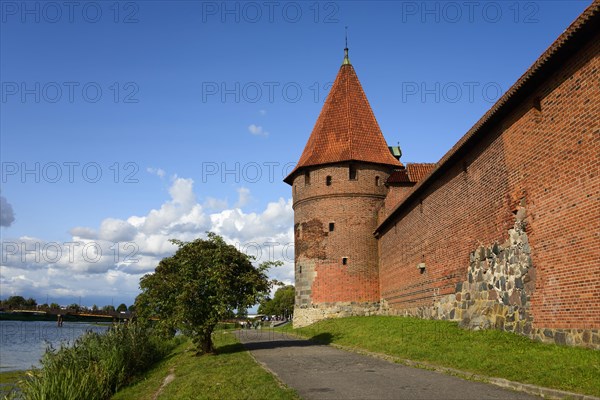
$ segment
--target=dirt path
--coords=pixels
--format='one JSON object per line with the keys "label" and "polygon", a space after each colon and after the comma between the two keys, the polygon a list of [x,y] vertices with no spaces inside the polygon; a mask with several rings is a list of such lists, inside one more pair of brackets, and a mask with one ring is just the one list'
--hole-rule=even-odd
{"label": "dirt path", "polygon": [[163,391],[165,387],[175,379],[174,368],[175,367],[172,367],[169,372],[169,373],[165,378],[162,383],[160,387],[154,395],[152,400],[157,400],[160,395]]}

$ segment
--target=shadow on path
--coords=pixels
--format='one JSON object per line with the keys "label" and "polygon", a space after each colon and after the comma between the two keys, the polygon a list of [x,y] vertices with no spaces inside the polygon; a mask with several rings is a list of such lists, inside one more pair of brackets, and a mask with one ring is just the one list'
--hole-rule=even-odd
{"label": "shadow on path", "polygon": [[301,338],[276,331],[267,329],[261,330],[238,330],[233,333],[244,345],[235,344],[227,345],[219,348],[219,353],[232,353],[247,350],[273,349],[291,347],[310,347],[327,345],[333,342],[333,335],[329,333],[322,333],[307,339]]}
{"label": "shadow on path", "polygon": [[[279,377],[284,383],[298,391],[302,398],[309,399],[452,399],[504,399],[525,400],[540,399],[526,394],[503,389],[496,386],[484,383],[464,380],[456,377],[427,370],[409,367],[380,359],[342,350],[328,345],[334,337],[328,333],[317,334],[308,340],[270,330],[239,330],[234,333],[243,345],[256,359]],[[227,351],[241,351],[233,347]]]}

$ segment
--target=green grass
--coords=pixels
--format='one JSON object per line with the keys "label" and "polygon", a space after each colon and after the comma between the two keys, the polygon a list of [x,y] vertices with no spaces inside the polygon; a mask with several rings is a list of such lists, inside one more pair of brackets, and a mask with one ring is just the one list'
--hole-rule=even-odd
{"label": "green grass", "polygon": [[221,322],[216,325],[215,330],[233,330],[238,329],[239,325],[235,324],[237,323],[229,322]]}
{"label": "green grass", "polygon": [[[191,341],[187,341],[175,348],[168,357],[153,368],[142,379],[116,393],[112,400],[127,399],[152,399],[160,389],[159,399],[256,399],[260,398],[269,399],[299,399],[295,391],[283,386],[269,373],[260,366],[256,362],[236,339],[232,334],[219,331],[214,336],[214,341],[218,354],[197,357]],[[171,374],[175,376],[173,380],[161,389],[165,378]]]}
{"label": "green grass", "polygon": [[404,317],[371,316],[373,317],[355,317],[325,320],[304,328],[293,329],[289,326],[281,327],[280,331],[294,333],[320,342],[336,344],[394,356],[399,358],[430,363],[492,377],[496,377],[558,389],[600,396],[600,351],[588,349],[545,344],[533,341],[523,336],[496,330],[470,331],[459,328],[457,323]]}
{"label": "green grass", "polygon": [[25,377],[26,371],[7,371],[5,372],[0,372],[0,399],[8,396],[11,392],[14,393],[14,389],[16,388],[18,381]]}

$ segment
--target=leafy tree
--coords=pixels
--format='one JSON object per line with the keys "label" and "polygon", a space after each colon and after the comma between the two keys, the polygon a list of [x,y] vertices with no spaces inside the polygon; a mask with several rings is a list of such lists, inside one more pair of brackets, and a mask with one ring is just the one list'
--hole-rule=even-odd
{"label": "leafy tree", "polygon": [[2,302],[5,307],[12,308],[16,308],[24,306],[26,301],[24,297],[20,296],[11,296]]}
{"label": "leafy tree", "polygon": [[103,311],[114,312],[115,310],[114,306],[112,305],[107,305],[102,308]]}
{"label": "leafy tree", "polygon": [[24,301],[23,305],[27,307],[33,307],[37,306],[37,301],[33,298],[31,297]]}
{"label": "leafy tree", "polygon": [[122,303],[117,307],[116,311],[120,312],[124,312],[127,311],[127,305],[123,303]]}
{"label": "leafy tree", "polygon": [[93,304],[92,309],[93,312],[97,312],[98,310],[98,306],[95,304]]}
{"label": "leafy tree", "polygon": [[197,354],[214,353],[211,335],[217,323],[234,310],[245,309],[255,304],[272,287],[265,272],[270,266],[282,264],[278,262],[266,262],[257,267],[252,265],[252,258],[240,252],[233,246],[227,245],[221,237],[209,231],[207,239],[200,239],[190,242],[170,240],[179,247],[174,255],[161,260],[154,273],[145,275],[140,282],[141,293],[136,299],[136,311],[141,318],[158,317],[157,327],[164,333],[171,335],[178,329],[191,338],[196,345]]}
{"label": "leafy tree", "polygon": [[129,312],[135,312],[136,309],[135,304],[133,304],[129,306],[128,309]]}
{"label": "leafy tree", "polygon": [[259,314],[286,316],[289,315],[293,310],[295,299],[295,289],[293,285],[288,285],[278,289],[275,293],[273,299],[265,298],[261,303],[258,309]]}
{"label": "leafy tree", "polygon": [[264,297],[266,298],[263,298],[259,305],[258,310],[257,309],[258,314],[270,315],[274,315],[275,314],[273,308],[273,301],[274,300],[269,297]]}
{"label": "leafy tree", "polygon": [[60,305],[57,303],[54,302],[50,304],[50,309],[60,309]]}
{"label": "leafy tree", "polygon": [[74,303],[70,305],[66,308],[71,309],[77,311],[79,311],[80,308],[78,304],[76,303]]}
{"label": "leafy tree", "polygon": [[37,301],[31,297],[27,299],[21,296],[10,296],[5,300],[1,302],[2,306],[9,308],[30,307],[37,307]]}
{"label": "leafy tree", "polygon": [[227,320],[236,318],[236,314],[233,310],[229,310],[223,317],[224,320]]}

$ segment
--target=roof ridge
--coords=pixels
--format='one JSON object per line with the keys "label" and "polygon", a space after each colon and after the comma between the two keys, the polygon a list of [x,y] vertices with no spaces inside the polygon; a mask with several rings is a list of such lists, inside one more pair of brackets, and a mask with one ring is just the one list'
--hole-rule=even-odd
{"label": "roof ridge", "polygon": [[[594,0],[557,38],[495,103],[442,157],[436,164],[438,165],[405,196],[377,227],[376,234],[386,227],[395,216],[420,193],[425,189],[431,180],[445,169],[464,148],[470,142],[485,134],[485,128],[493,122],[495,118],[502,118],[501,114],[518,102],[519,98],[527,95],[526,90],[533,85],[539,85],[537,81],[547,79],[543,74],[556,67],[551,64],[573,51],[573,43],[586,35],[593,35],[593,29],[597,24],[600,17],[600,0]],[[596,25],[592,25],[595,21]]]}
{"label": "roof ridge", "polygon": [[[353,156],[353,148],[352,144],[353,140],[353,132],[352,128],[350,110],[349,97],[347,94],[346,99],[346,111],[347,127],[349,139],[350,157],[352,160]],[[349,79],[346,79],[345,82],[346,90],[346,94],[350,93],[349,92]],[[348,64],[350,68],[354,69],[353,68],[350,64]],[[343,65],[342,68],[344,67]]]}

